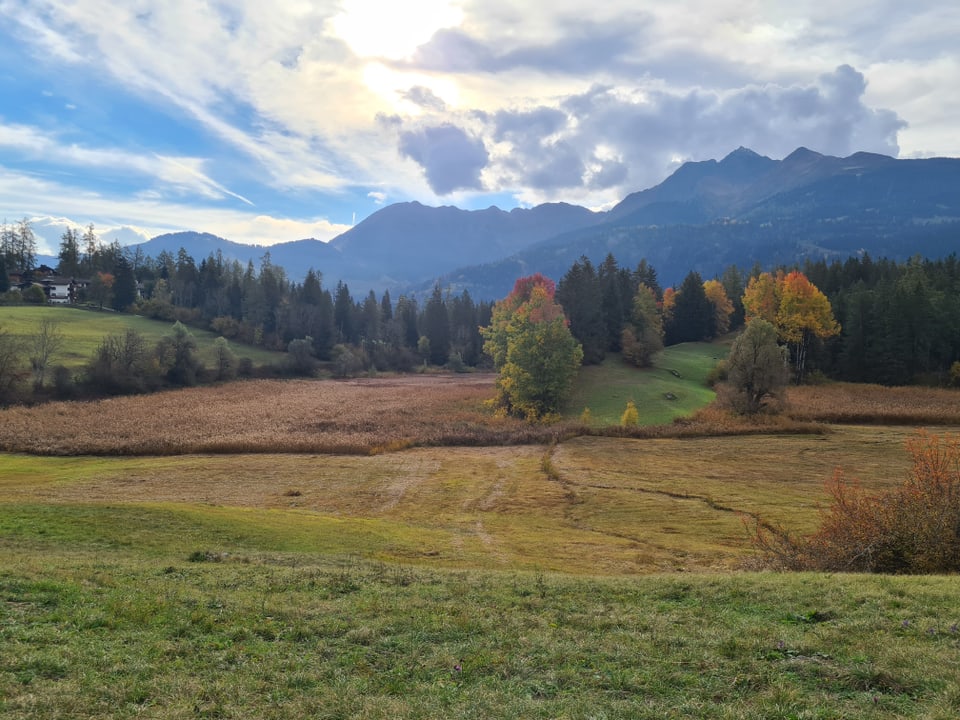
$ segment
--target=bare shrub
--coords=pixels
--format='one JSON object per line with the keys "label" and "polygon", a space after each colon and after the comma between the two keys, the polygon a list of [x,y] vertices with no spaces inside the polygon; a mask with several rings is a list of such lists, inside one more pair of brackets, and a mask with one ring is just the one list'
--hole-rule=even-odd
{"label": "bare shrub", "polygon": [[855,480],[849,481],[839,469],[826,484],[831,503],[822,510],[821,525],[817,531],[806,537],[795,537],[785,530],[756,521],[755,542],[770,564],[785,569],[918,574],[960,571],[960,436],[950,435],[937,436],[921,432],[907,443],[913,469],[900,485],[883,493],[868,495]]}

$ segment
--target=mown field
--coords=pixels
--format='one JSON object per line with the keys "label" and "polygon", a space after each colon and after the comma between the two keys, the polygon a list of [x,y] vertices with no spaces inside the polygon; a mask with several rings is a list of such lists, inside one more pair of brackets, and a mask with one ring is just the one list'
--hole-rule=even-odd
{"label": "mown field", "polygon": [[[860,388],[818,400],[820,388],[800,388],[790,398],[806,415],[754,427],[744,436],[713,414],[620,438],[570,423],[545,428],[492,417],[482,401],[492,395],[492,377],[472,375],[327,381],[256,381],[97,402],[57,403],[0,410],[0,716],[14,718],[439,718],[717,718],[956,717],[960,708],[960,582],[954,577],[912,578],[756,573],[757,561],[747,528],[756,514],[800,532],[815,527],[825,481],[838,466],[870,488],[887,488],[909,469],[904,444],[916,427],[883,420],[888,388]],[[933,431],[960,430],[955,394],[914,395],[911,418],[937,418]],[[821,425],[827,412],[854,414],[854,402],[875,408],[857,424]]]}
{"label": "mown field", "polygon": [[[75,370],[87,365],[106,335],[121,335],[128,328],[134,329],[143,336],[151,348],[163,337],[171,334],[173,324],[130,314],[62,306],[22,306],[0,306],[0,327],[15,336],[28,337],[35,332],[41,318],[48,318],[59,323],[59,332],[65,337],[62,349],[53,357],[52,362]],[[282,362],[284,354],[265,350],[257,347],[231,342],[231,348],[238,357],[248,357],[257,365]],[[197,342],[199,356],[208,366],[213,364],[213,343],[217,334],[190,327],[191,333]]]}

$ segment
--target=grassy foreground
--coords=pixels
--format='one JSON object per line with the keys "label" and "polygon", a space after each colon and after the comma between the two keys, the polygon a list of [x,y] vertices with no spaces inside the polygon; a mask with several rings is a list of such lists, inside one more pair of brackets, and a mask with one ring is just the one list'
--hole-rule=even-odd
{"label": "grassy foreground", "polygon": [[666,576],[626,579],[583,578],[515,572],[433,570],[294,554],[144,556],[133,549],[76,550],[44,543],[11,543],[7,538],[0,549],[0,716],[7,718],[548,718],[954,718],[960,713],[958,580],[951,578],[905,578],[767,574]]}

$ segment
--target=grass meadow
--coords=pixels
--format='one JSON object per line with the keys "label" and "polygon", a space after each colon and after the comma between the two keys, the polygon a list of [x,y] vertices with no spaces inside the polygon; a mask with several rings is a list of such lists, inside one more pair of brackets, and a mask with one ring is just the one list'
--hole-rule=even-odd
{"label": "grass meadow", "polygon": [[[491,375],[367,378],[353,381],[259,380],[94,402],[53,403],[0,410],[0,675],[0,717],[7,718],[689,718],[953,718],[960,714],[960,582],[957,578],[761,573],[748,528],[757,515],[800,532],[815,528],[826,481],[837,466],[872,490],[890,487],[910,469],[904,444],[916,431],[898,408],[909,406],[936,431],[960,429],[946,395],[918,393],[883,417],[886,388],[838,389],[832,403],[807,387],[790,393],[807,415],[746,425],[710,408],[685,421],[624,433],[565,422],[545,427],[494,417],[483,402],[494,394]],[[831,422],[826,411],[856,419],[856,424]],[[873,415],[855,415],[854,403],[873,406]],[[692,375],[675,360],[680,379]]]}
{"label": "grass meadow", "polygon": [[640,413],[640,420],[643,425],[661,425],[690,414],[711,402],[716,395],[706,385],[706,377],[717,361],[726,355],[729,346],[712,343],[685,343],[667,348],[656,356],[654,368],[639,370],[623,363],[618,354],[609,354],[601,365],[583,367],[572,395],[567,405],[569,417],[579,418],[585,409],[590,409],[591,424],[599,427],[618,424],[628,401],[633,400]]}
{"label": "grass meadow", "polygon": [[[27,337],[34,333],[41,318],[48,318],[59,323],[59,330],[64,338],[63,348],[53,357],[53,363],[73,369],[79,369],[86,365],[94,355],[105,336],[122,334],[128,328],[135,330],[144,337],[148,345],[152,347],[163,337],[171,334],[173,324],[136,315],[64,306],[39,306],[17,305],[13,306],[0,306],[0,326],[14,336]],[[238,343],[231,342],[230,347],[238,357],[248,357],[257,365],[283,362],[284,354]],[[218,334],[190,327],[191,333],[197,342],[199,357],[208,365],[214,365],[213,342]]]}

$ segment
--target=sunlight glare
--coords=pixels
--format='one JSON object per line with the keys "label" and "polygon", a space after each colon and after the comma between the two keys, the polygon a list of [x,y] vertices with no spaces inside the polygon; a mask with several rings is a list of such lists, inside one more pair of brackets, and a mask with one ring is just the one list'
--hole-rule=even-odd
{"label": "sunlight glare", "polygon": [[427,42],[438,29],[459,25],[464,14],[455,0],[419,0],[415,3],[403,3],[392,0],[345,0],[341,12],[330,21],[334,31],[359,57],[379,57],[397,60],[410,57],[417,47]]}

